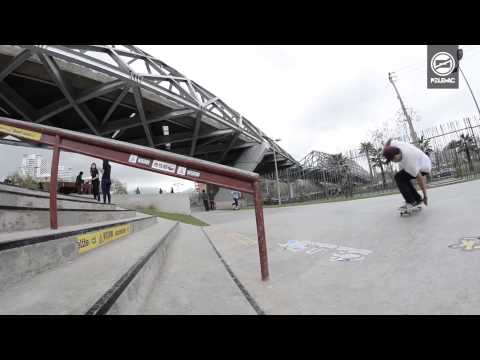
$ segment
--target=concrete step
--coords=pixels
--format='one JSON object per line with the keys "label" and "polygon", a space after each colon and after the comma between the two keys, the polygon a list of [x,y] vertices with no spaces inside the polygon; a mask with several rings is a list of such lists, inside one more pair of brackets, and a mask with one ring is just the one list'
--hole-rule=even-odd
{"label": "concrete step", "polygon": [[[48,208],[33,208],[6,206],[0,206],[0,233],[21,231],[48,228],[50,225],[50,212]],[[135,216],[136,211],[120,209],[108,210],[94,210],[58,209],[58,222],[59,226],[65,226],[87,224],[105,221],[126,219]]]}
{"label": "concrete step", "polygon": [[[25,194],[20,192],[0,191],[0,206],[2,206],[36,208],[41,208],[48,209],[50,206],[50,198],[48,193],[40,195],[32,194]],[[113,204],[104,204],[100,202],[92,202],[91,199],[64,199],[60,197],[57,200],[57,209],[98,210],[113,210],[117,207]]]}
{"label": "concrete step", "polygon": [[159,264],[163,262],[174,231],[178,224],[167,220],[156,219],[156,223],[152,226],[138,232],[133,236],[116,241],[109,246],[103,246],[94,251],[89,252],[72,262],[65,263],[0,291],[0,314],[104,314],[134,312],[148,292],[152,277],[159,270]]}
{"label": "concrete step", "polygon": [[206,237],[204,235],[201,228],[189,225],[181,224],[169,251],[164,267],[144,305],[139,309],[139,314],[171,315],[178,314],[248,314],[255,315],[256,312],[229,274]]}
{"label": "concrete step", "polygon": [[[132,241],[136,233],[148,227],[156,224],[156,218],[148,215],[136,213],[128,219],[111,221],[97,222],[86,225],[78,225],[61,227],[56,230],[47,229],[24,231],[0,234],[0,290],[18,282],[32,277],[39,273],[76,259],[98,249],[98,245],[103,242],[110,247],[110,240],[116,238],[121,238],[121,235],[129,237]],[[93,241],[86,246],[85,238],[99,236],[95,243]],[[110,230],[114,230],[117,234],[112,238],[111,236]]]}
{"label": "concrete step", "polygon": [[[2,204],[1,198],[2,194],[7,193],[29,196],[39,198],[45,198],[49,199],[50,195],[49,191],[34,190],[26,189],[18,186],[8,185],[0,183],[0,204]],[[71,195],[57,194],[57,200],[68,200],[85,203],[100,204],[93,199],[93,195]],[[105,204],[101,203],[102,206],[105,206],[110,208],[114,208],[116,206],[113,204]]]}

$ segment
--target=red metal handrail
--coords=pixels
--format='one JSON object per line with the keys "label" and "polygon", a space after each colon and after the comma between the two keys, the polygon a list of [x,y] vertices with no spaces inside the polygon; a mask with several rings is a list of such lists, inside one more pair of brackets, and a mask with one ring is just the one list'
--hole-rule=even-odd
{"label": "red metal handrail", "polygon": [[50,189],[50,219],[52,229],[58,228],[57,211],[57,180],[59,157],[62,150],[103,159],[135,168],[202,183],[214,185],[247,193],[253,194],[254,199],[261,272],[262,280],[267,280],[269,276],[267,251],[259,174],[169,152],[101,137],[38,124],[0,117],[0,133],[8,134],[16,137],[43,144],[53,148]]}

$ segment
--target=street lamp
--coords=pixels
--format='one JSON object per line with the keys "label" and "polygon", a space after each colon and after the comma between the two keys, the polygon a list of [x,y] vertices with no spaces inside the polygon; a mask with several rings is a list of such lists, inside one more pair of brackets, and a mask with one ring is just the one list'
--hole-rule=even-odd
{"label": "street lamp", "polygon": [[[278,204],[280,207],[281,203],[281,199],[279,183],[278,169],[277,164],[275,148],[272,143],[273,154],[274,156],[275,171],[276,175],[277,192],[278,200]],[[276,139],[273,141],[277,142],[281,141],[281,139]]]}
{"label": "street lamp", "polygon": [[466,83],[468,87],[476,106],[477,110],[480,116],[480,109],[476,99],[470,86],[468,81],[465,76],[460,66],[460,61],[463,57],[463,49],[459,49],[457,51],[457,55],[458,65],[457,67]]}

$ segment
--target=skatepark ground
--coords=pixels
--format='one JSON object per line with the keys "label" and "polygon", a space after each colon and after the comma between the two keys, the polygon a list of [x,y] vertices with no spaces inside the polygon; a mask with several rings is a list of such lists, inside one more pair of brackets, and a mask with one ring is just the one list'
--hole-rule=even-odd
{"label": "skatepark ground", "polygon": [[195,213],[196,217],[212,225],[204,228],[205,233],[254,304],[267,314],[480,314],[480,247],[476,250],[473,242],[464,242],[463,237],[480,237],[480,180],[429,189],[429,206],[410,217],[401,217],[397,209],[403,202],[399,194],[359,200],[264,209],[269,261],[270,280],[261,282],[254,210],[234,211],[230,210]]}

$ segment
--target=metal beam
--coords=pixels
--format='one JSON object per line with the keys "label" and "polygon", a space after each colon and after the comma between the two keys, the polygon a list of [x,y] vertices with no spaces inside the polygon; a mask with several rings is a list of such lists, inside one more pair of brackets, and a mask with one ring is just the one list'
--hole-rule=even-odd
{"label": "metal beam", "polygon": [[[135,117],[131,118],[124,118],[113,122],[109,122],[107,126],[100,128],[101,135],[105,135],[109,134],[118,130],[125,130],[131,128],[137,127],[142,125],[142,123],[138,121],[139,118],[138,113]],[[187,109],[179,109],[156,115],[151,118],[146,120],[146,124],[152,124],[163,121],[169,121],[173,123],[172,119],[176,117],[182,116],[186,116],[190,114],[194,113],[194,111]],[[187,127],[182,124],[182,126],[188,129],[191,129],[191,127]]]}
{"label": "metal beam", "polygon": [[[192,141],[193,137],[191,132],[178,133],[171,135],[154,137],[154,143],[156,147],[169,143],[171,144]],[[214,138],[210,142],[218,141],[220,137],[221,138],[227,136],[233,132],[233,130],[218,130],[213,132],[200,134],[198,135],[198,139],[207,139]],[[138,145],[146,145],[146,140],[142,138],[138,139],[130,140],[127,141]]]}
{"label": "metal beam", "polygon": [[104,125],[109,119],[115,110],[121,102],[123,99],[128,93],[130,89],[130,86],[126,86],[121,93],[117,98],[115,101],[108,110],[101,122],[100,125],[100,126],[104,126]]}
{"label": "metal beam", "polygon": [[[195,156],[200,155],[223,152],[225,148],[225,145],[221,144],[216,144],[214,145],[210,145],[203,148],[198,148],[195,153]],[[186,155],[190,152],[190,148],[184,147],[185,148],[180,148],[172,149],[172,152],[184,155]],[[242,143],[244,144],[239,144],[233,147],[231,150],[236,149],[240,149],[252,147],[253,146],[258,144],[256,143]]]}
{"label": "metal beam", "polygon": [[193,136],[190,152],[190,156],[194,156],[195,154],[196,144],[197,144],[199,132],[201,124],[202,113],[200,112],[197,113],[197,114]]}
{"label": "metal beam", "polygon": [[[74,103],[81,104],[90,100],[101,96],[116,90],[124,86],[124,82],[120,80],[115,80],[105,84],[100,84],[91,89],[82,92],[78,97],[74,99]],[[38,113],[35,122],[37,123],[41,123],[50,118],[56,115],[73,107],[73,104],[67,99],[62,99],[42,108]]]}
{"label": "metal beam", "polygon": [[152,135],[151,130],[147,122],[142,99],[140,87],[134,87],[133,90],[134,95],[137,108],[141,122],[143,127],[150,147],[154,147],[154,144]]}
{"label": "metal beam", "polygon": [[5,101],[8,105],[18,113],[26,120],[33,121],[35,113],[35,109],[24,99],[12,88],[5,82],[0,82],[0,98]]}
{"label": "metal beam", "polygon": [[218,162],[221,163],[223,162],[228,153],[232,148],[240,135],[238,132],[234,134],[230,142],[227,147],[222,154]]}
{"label": "metal beam", "polygon": [[31,51],[27,49],[25,49],[13,58],[0,73],[0,82],[5,79],[8,75],[25,62],[31,55]]}
{"label": "metal beam", "polygon": [[39,53],[39,56],[42,62],[45,66],[48,72],[52,78],[57,84],[61,91],[91,131],[96,135],[101,136],[95,126],[96,120],[92,112],[83,104],[80,105],[76,103],[74,99],[69,86],[63,77],[56,61],[50,56]]}

